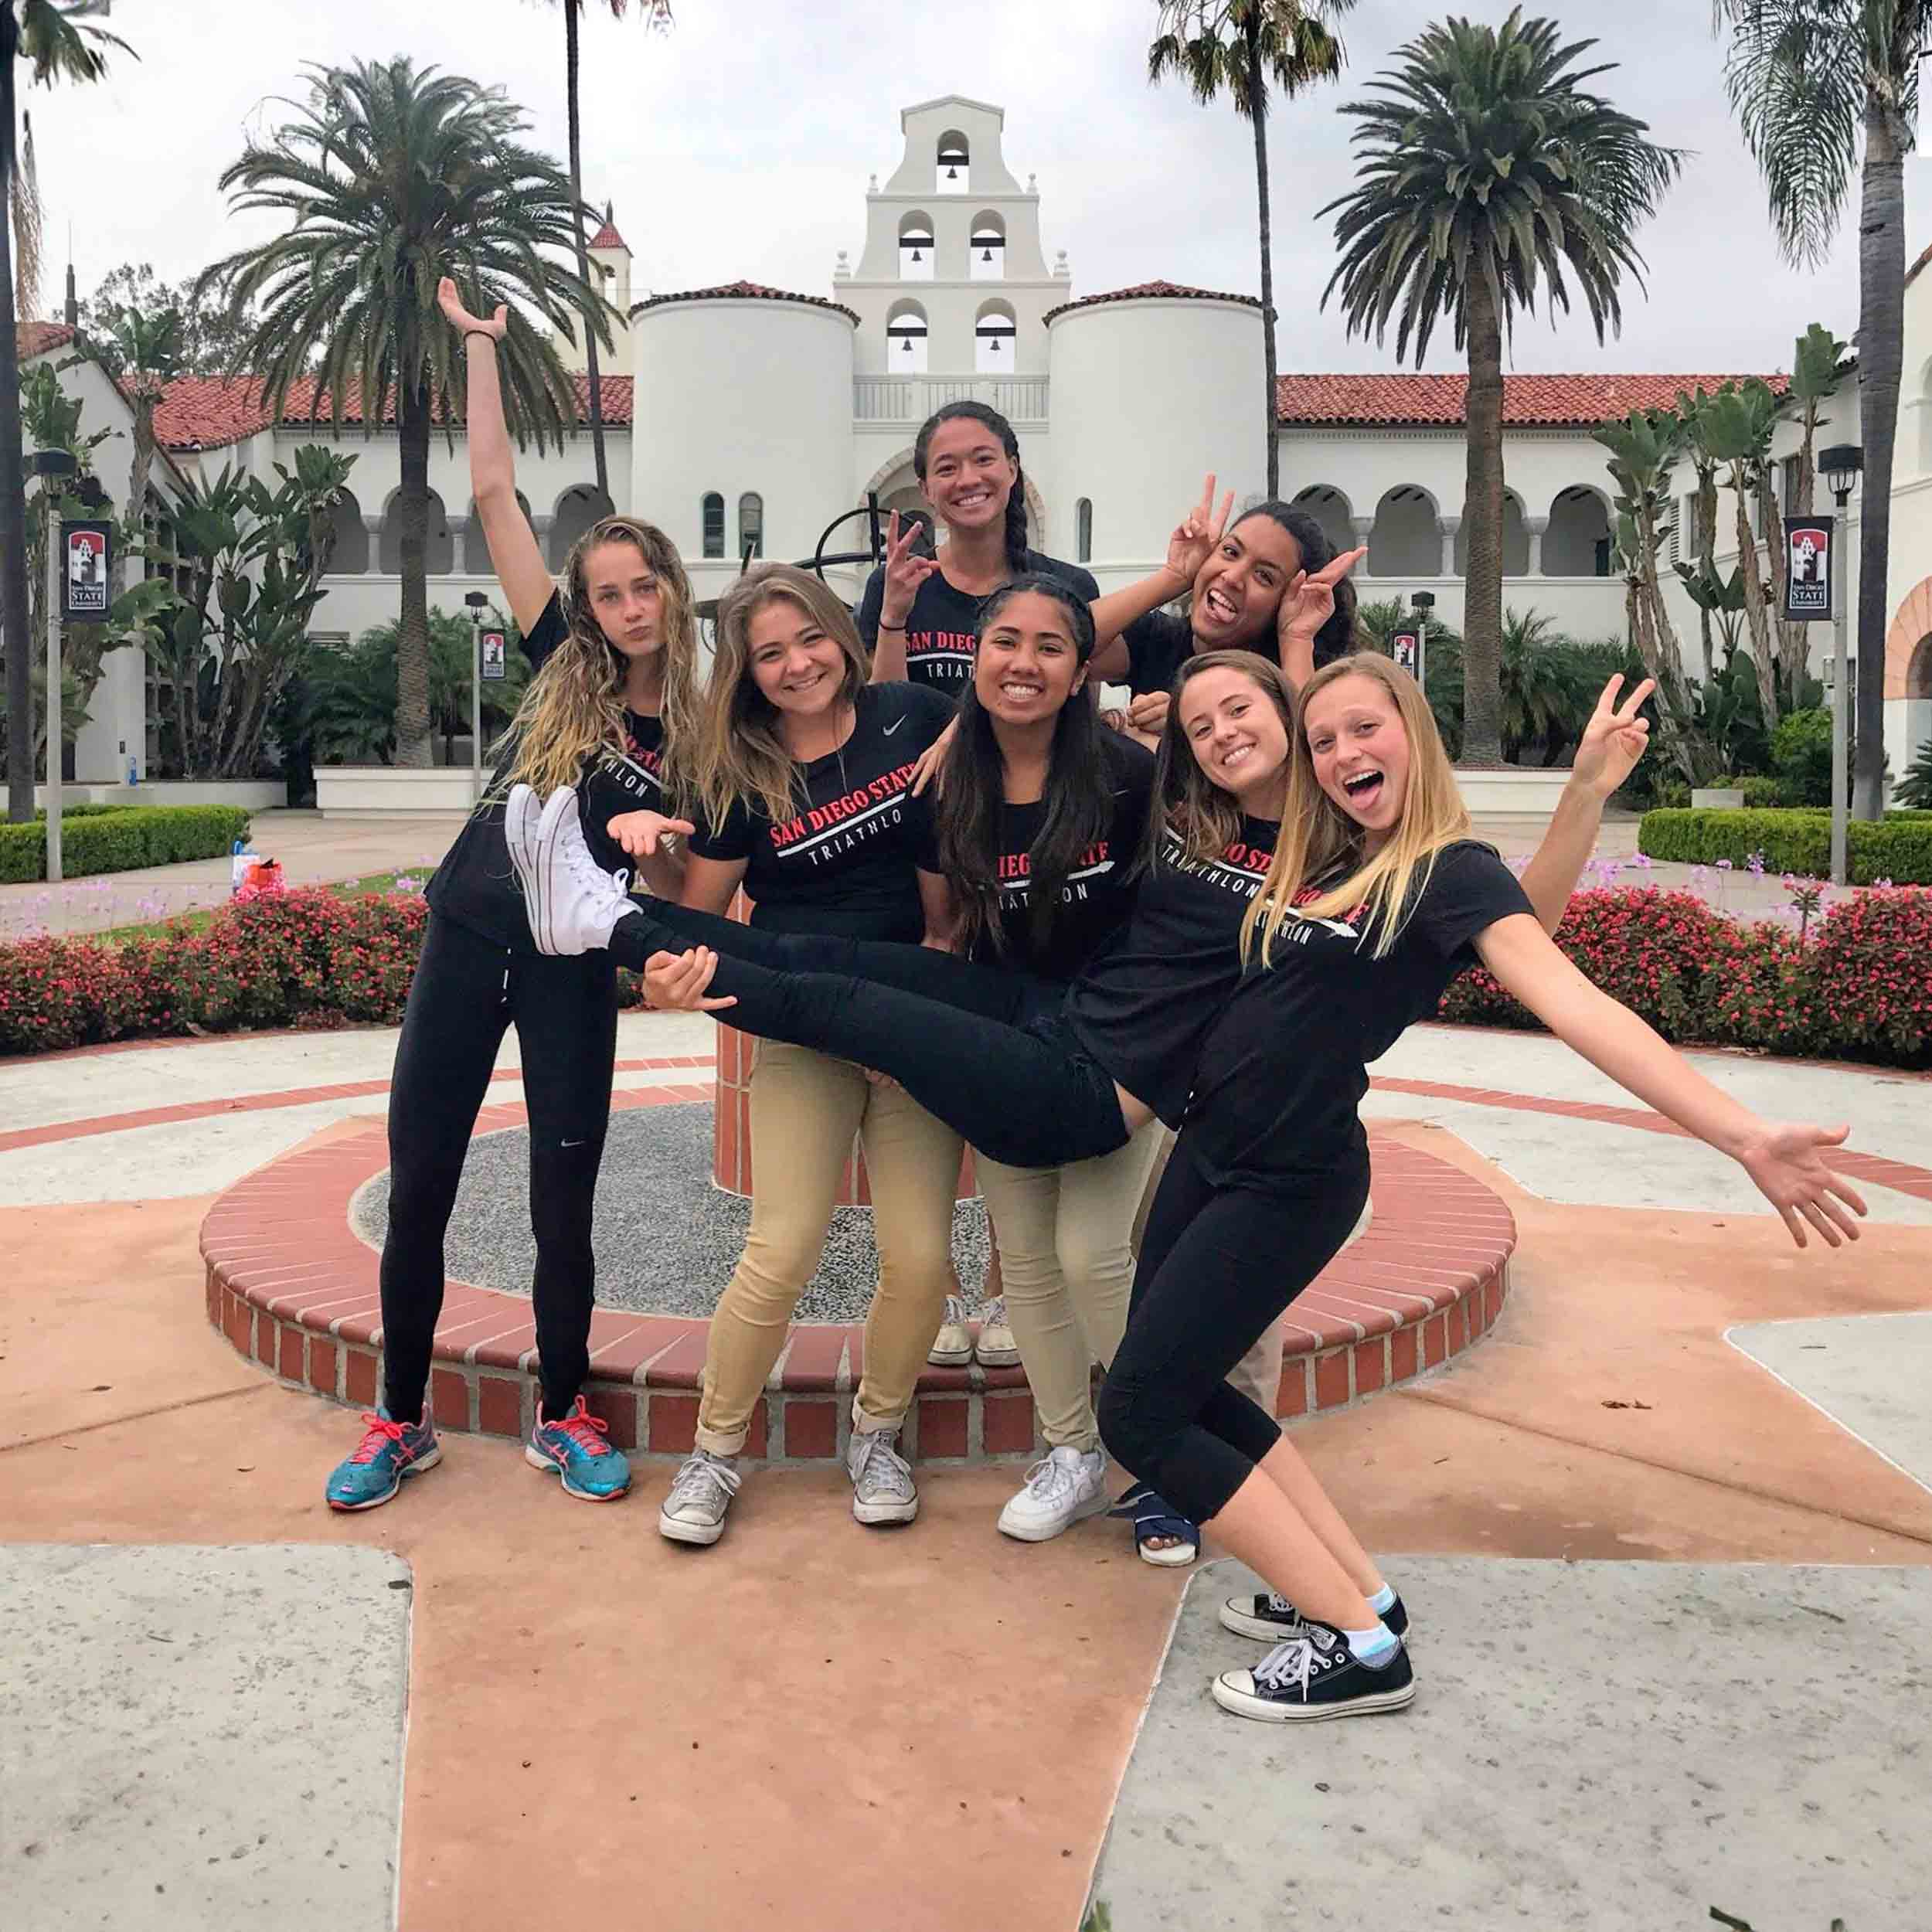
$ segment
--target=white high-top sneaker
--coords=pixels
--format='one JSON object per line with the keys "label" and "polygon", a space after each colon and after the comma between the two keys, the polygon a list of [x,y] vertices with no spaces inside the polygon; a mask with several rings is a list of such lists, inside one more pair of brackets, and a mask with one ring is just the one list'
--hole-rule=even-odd
{"label": "white high-top sneaker", "polygon": [[540,953],[573,955],[606,947],[618,920],[636,910],[627,896],[628,872],[607,873],[598,866],[583,838],[575,791],[563,787],[551,795],[532,827],[526,809],[512,793],[512,809],[506,813],[505,836],[524,894],[533,938]]}

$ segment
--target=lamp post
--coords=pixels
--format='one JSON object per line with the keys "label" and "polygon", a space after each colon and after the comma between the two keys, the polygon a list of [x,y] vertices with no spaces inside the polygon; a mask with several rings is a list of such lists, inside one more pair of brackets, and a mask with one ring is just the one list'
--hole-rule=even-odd
{"label": "lamp post", "polygon": [[[57,479],[73,475],[78,468],[75,456],[64,449],[32,451],[22,465],[26,476],[42,476],[47,593],[46,694],[47,715],[46,876],[50,884],[63,881],[62,797],[64,720],[62,705],[60,519],[55,513]],[[31,739],[31,709],[15,725]]]}
{"label": "lamp post", "polygon": [[1852,445],[1837,445],[1821,451],[1818,467],[1837,505],[1832,549],[1834,641],[1832,708],[1832,820],[1830,865],[1832,883],[1842,886],[1848,883],[1847,844],[1849,693],[1847,653],[1846,569],[1845,560],[1849,523],[1847,505],[1862,464],[1862,448]]}
{"label": "lamp post", "polygon": [[1410,602],[1417,614],[1418,645],[1416,680],[1426,695],[1426,671],[1428,623],[1436,599],[1434,594],[1424,590],[1413,594]]}
{"label": "lamp post", "polygon": [[485,593],[474,590],[465,594],[464,603],[469,608],[472,628],[471,681],[471,735],[472,806],[480,799],[482,792],[481,732],[481,628],[484,611],[489,600]]}

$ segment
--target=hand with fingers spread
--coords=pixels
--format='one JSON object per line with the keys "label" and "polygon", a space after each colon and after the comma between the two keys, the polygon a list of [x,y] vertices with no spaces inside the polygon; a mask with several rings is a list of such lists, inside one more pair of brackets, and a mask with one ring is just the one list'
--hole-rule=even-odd
{"label": "hand with fingers spread", "polygon": [[665,951],[655,952],[647,961],[644,975],[646,999],[653,1009],[665,1011],[707,1012],[722,1010],[736,1004],[734,997],[712,998],[705,996],[719,964],[719,955],[711,949],[700,946],[677,954]]}
{"label": "hand with fingers spread", "polygon": [[694,836],[694,823],[646,809],[615,815],[607,822],[606,834],[632,857],[641,858],[655,856],[662,848],[668,850],[675,835]]}
{"label": "hand with fingers spread", "polygon": [[446,275],[439,280],[436,297],[441,311],[461,338],[476,332],[501,341],[507,329],[507,307],[500,304],[488,321],[469,313],[460,298],[454,278]]}
{"label": "hand with fingers spread", "polygon": [[1767,1122],[1736,1156],[1757,1187],[1777,1210],[1798,1247],[1807,1247],[1807,1223],[1832,1248],[1860,1236],[1855,1219],[1868,1213],[1863,1197],[1828,1162],[1825,1150],[1843,1145],[1849,1127],[1827,1129],[1805,1124]]}
{"label": "hand with fingers spread", "polygon": [[1607,799],[1629,776],[1647,747],[1651,723],[1638,715],[1641,706],[1656,689],[1654,679],[1643,679],[1620,706],[1617,700],[1623,679],[1616,675],[1607,682],[1580,740],[1573,764],[1573,780],[1600,799]]}
{"label": "hand with fingers spread", "polygon": [[1337,587],[1366,553],[1366,545],[1342,553],[1315,571],[1298,570],[1284,592],[1277,615],[1277,638],[1285,649],[1293,640],[1311,648],[1314,638],[1335,611]]}
{"label": "hand with fingers spread", "polygon": [[1191,588],[1197,574],[1221,539],[1230,514],[1234,493],[1230,490],[1223,495],[1217,512],[1213,502],[1216,478],[1210,472],[1206,478],[1201,501],[1175,529],[1169,539],[1164,569],[1178,580],[1176,594]]}
{"label": "hand with fingers spread", "polygon": [[907,519],[903,532],[899,513],[894,510],[890,519],[887,534],[883,596],[879,621],[881,628],[901,629],[910,614],[919,587],[940,568],[936,559],[917,554],[913,549],[923,526],[917,519]]}

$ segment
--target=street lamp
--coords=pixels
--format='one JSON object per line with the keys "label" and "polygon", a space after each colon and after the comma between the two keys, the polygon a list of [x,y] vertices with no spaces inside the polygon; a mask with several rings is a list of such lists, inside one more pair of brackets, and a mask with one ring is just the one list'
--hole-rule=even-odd
{"label": "street lamp", "polygon": [[1849,695],[1847,650],[1846,567],[1844,558],[1849,524],[1847,505],[1862,468],[1862,451],[1859,446],[1846,444],[1830,447],[1820,453],[1817,465],[1838,506],[1833,533],[1834,655],[1832,699],[1832,794],[1831,872],[1833,883],[1842,886],[1848,883],[1847,843]]}
{"label": "street lamp", "polygon": [[1437,600],[1434,593],[1422,590],[1412,594],[1410,603],[1417,614],[1417,648],[1415,675],[1418,686],[1426,690],[1426,667],[1428,627],[1431,613]]}
{"label": "street lamp", "polygon": [[[46,449],[28,454],[23,465],[25,475],[43,478],[44,524],[47,603],[46,673],[47,737],[46,791],[46,876],[49,883],[60,883],[63,877],[62,831],[64,721],[62,708],[60,525],[54,510],[57,479],[74,475],[79,468],[75,455],[65,449]],[[31,743],[31,704],[22,713],[20,726]]]}
{"label": "street lamp", "polygon": [[481,675],[481,634],[484,611],[490,600],[484,592],[473,590],[465,594],[464,600],[470,610],[472,628],[471,695],[472,784],[472,806],[481,796],[481,706],[480,685]]}

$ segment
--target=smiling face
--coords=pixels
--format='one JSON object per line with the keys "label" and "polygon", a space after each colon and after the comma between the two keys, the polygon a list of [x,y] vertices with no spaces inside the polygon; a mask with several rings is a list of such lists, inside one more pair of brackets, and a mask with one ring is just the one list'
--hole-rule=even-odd
{"label": "smiling face", "polygon": [[971,532],[1002,525],[1019,472],[995,431],[971,417],[948,418],[934,430],[928,444],[922,490],[937,515],[951,529]]}
{"label": "smiling face", "polygon": [[628,661],[662,651],[665,641],[665,600],[658,577],[641,549],[633,543],[622,540],[597,544],[584,555],[583,564],[585,599],[608,644]]}
{"label": "smiling face", "polygon": [[838,702],[848,662],[842,647],[810,613],[788,597],[773,596],[750,614],[747,626],[747,656],[752,681],[774,709],[797,719],[821,716]]}
{"label": "smiling face", "polygon": [[1358,674],[1343,676],[1321,687],[1304,705],[1302,724],[1317,783],[1325,794],[1365,833],[1365,844],[1371,853],[1386,842],[1400,822],[1409,786],[1411,760],[1410,741],[1391,692],[1376,679]]}
{"label": "smiling face", "polygon": [[1190,622],[1199,650],[1245,648],[1270,631],[1287,586],[1303,566],[1300,549],[1294,539],[1268,515],[1252,515],[1230,529],[1197,573],[1193,586]]}
{"label": "smiling face", "polygon": [[1072,621],[1064,606],[1053,597],[1032,590],[1009,594],[997,609],[994,621],[980,635],[975,663],[975,689],[979,703],[995,719],[1013,726],[1037,723],[1054,717],[1085,682],[1085,668],[1080,663]]}
{"label": "smiling face", "polygon": [[1177,700],[1182,736],[1205,777],[1256,816],[1271,816],[1278,811],[1289,747],[1286,728],[1273,700],[1253,678],[1238,670],[1216,666],[1187,679]]}

